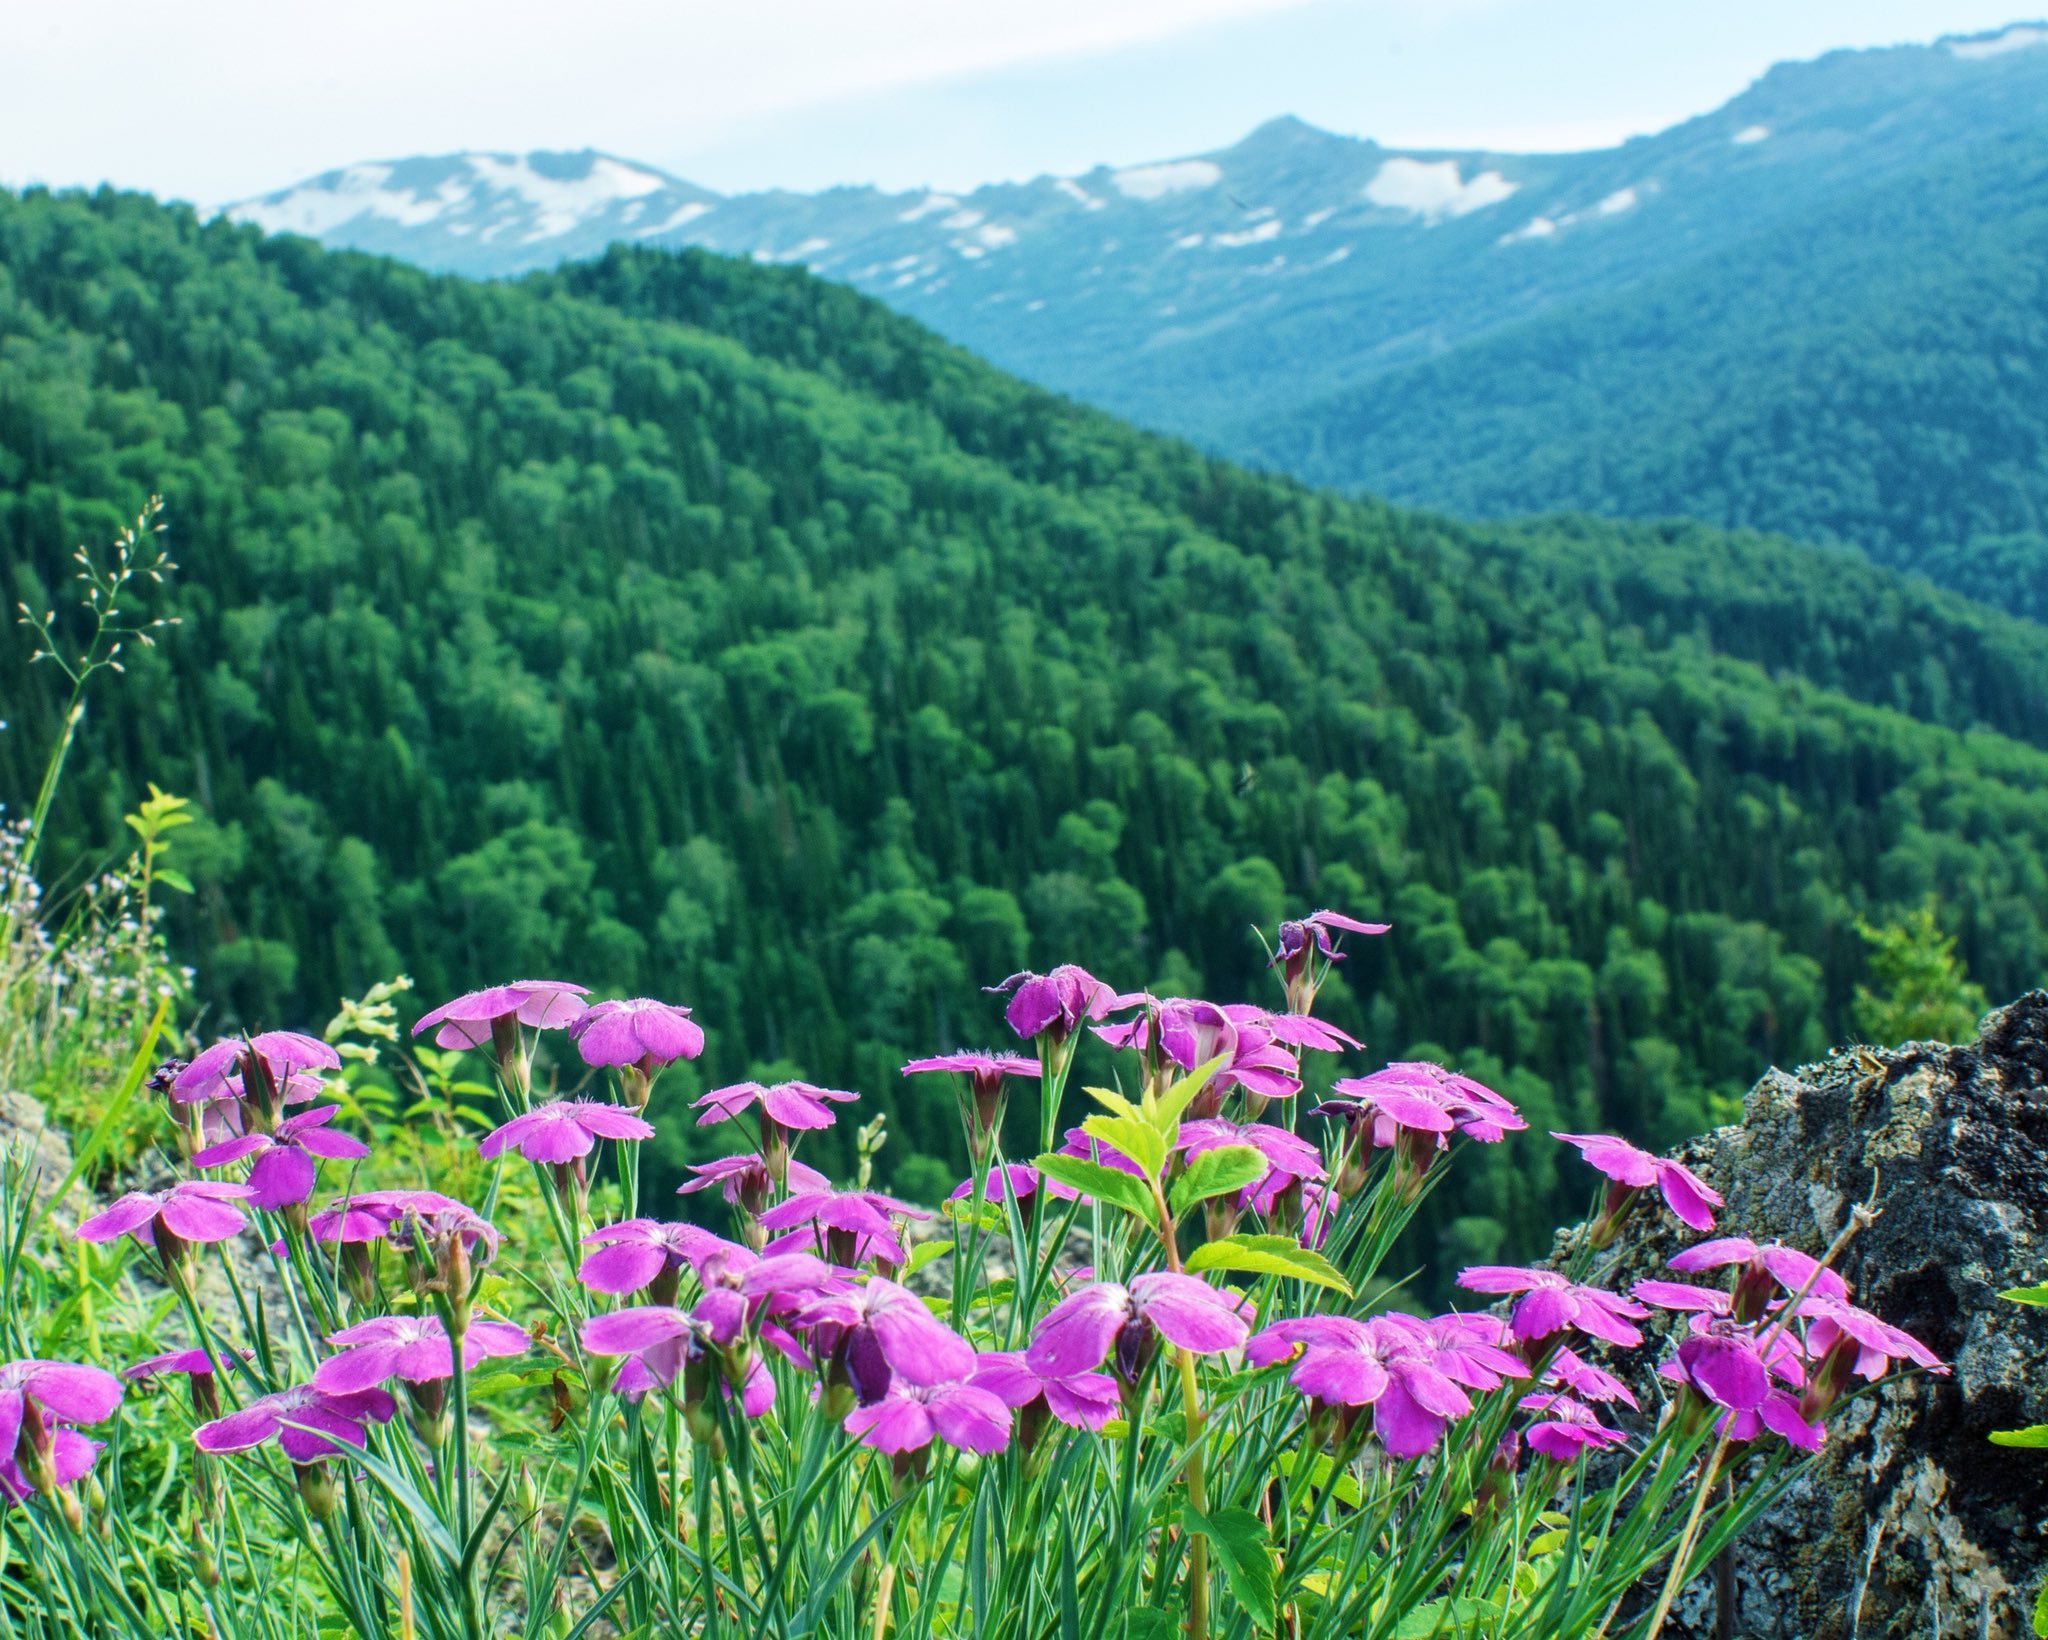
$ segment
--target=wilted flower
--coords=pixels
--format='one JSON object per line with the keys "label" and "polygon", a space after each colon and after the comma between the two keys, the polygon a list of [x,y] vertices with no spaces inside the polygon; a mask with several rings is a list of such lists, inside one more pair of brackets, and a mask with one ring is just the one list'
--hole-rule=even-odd
{"label": "wilted flower", "polygon": [[1629,1322],[1649,1314],[1643,1305],[1600,1288],[1575,1283],[1555,1271],[1539,1268],[1492,1266],[1471,1266],[1459,1273],[1456,1284],[1471,1290],[1492,1294],[1524,1294],[1514,1308],[1509,1323],[1516,1339],[1538,1347],[1571,1329],[1615,1344],[1632,1347],[1642,1342],[1642,1334]]}
{"label": "wilted flower", "polygon": [[999,1133],[1007,1101],[1007,1077],[1040,1077],[1040,1063],[1017,1055],[1001,1055],[990,1052],[964,1052],[915,1060],[903,1066],[903,1075],[944,1071],[966,1078],[965,1090],[956,1097],[971,1159],[980,1164]]}
{"label": "wilted flower", "polygon": [[270,1133],[247,1134],[222,1141],[193,1153],[192,1164],[204,1168],[220,1167],[252,1154],[258,1158],[248,1173],[251,1205],[270,1212],[306,1201],[313,1192],[317,1166],[313,1158],[356,1160],[368,1155],[370,1147],[352,1136],[326,1128],[341,1107],[331,1104],[279,1120]]}
{"label": "wilted flower", "polygon": [[[1284,921],[1278,927],[1275,948],[1268,966],[1282,965],[1290,1011],[1301,1016],[1309,1014],[1328,965],[1345,959],[1338,947],[1344,931],[1370,936],[1386,933],[1392,925],[1366,922],[1328,910],[1319,910],[1304,918]],[[1318,951],[1325,960],[1323,973],[1317,973],[1313,957]]]}
{"label": "wilted flower", "polygon": [[1587,1450],[1601,1450],[1623,1443],[1625,1435],[1602,1424],[1593,1410],[1566,1394],[1544,1393],[1525,1396],[1517,1403],[1521,1409],[1540,1414],[1525,1430],[1523,1439],[1534,1450],[1559,1463],[1572,1464]]}
{"label": "wilted flower", "polygon": [[1715,1226],[1711,1209],[1722,1204],[1722,1198],[1681,1163],[1647,1152],[1616,1137],[1553,1132],[1551,1137],[1575,1146],[1590,1165],[1613,1181],[1600,1214],[1590,1231],[1590,1243],[1596,1250],[1612,1244],[1641,1191],[1654,1185],[1680,1220],[1694,1230],[1709,1231]]}
{"label": "wilted flower", "polygon": [[1113,1354],[1118,1377],[1128,1385],[1138,1381],[1156,1348],[1155,1333],[1192,1354],[1215,1354],[1242,1346],[1250,1330],[1239,1301],[1195,1277],[1162,1270],[1133,1275],[1127,1283],[1096,1282],[1065,1298],[1041,1319],[1026,1357],[1029,1366],[1044,1377],[1067,1378],[1099,1368]]}
{"label": "wilted flower", "polygon": [[589,1007],[568,1026],[568,1033],[585,1062],[593,1067],[618,1067],[631,1104],[637,1109],[645,1106],[654,1076],[677,1059],[696,1059],[706,1044],[703,1030],[689,1017],[691,1009],[646,998],[602,1001]]}
{"label": "wilted flower", "polygon": [[513,1147],[530,1162],[560,1166],[578,1162],[591,1151],[599,1138],[633,1142],[653,1137],[653,1127],[626,1107],[595,1100],[552,1100],[514,1117],[491,1132],[478,1145],[479,1154],[488,1160]]}

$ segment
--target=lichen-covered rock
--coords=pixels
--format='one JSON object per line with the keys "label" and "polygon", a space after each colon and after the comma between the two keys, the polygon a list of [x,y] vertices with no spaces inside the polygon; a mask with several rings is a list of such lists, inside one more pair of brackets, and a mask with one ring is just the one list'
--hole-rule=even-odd
{"label": "lichen-covered rock", "polygon": [[[1833,1415],[1820,1463],[1749,1532],[1735,1552],[1736,1623],[1720,1626],[1711,1578],[1699,1578],[1675,1607],[1666,1635],[1784,1640],[1887,1640],[1910,1635],[2015,1640],[2030,1633],[2027,1608],[2048,1571],[2048,1453],[1992,1446],[1991,1431],[2048,1420],[2048,1311],[2001,1302],[1998,1291],[2048,1279],[2048,993],[2037,991],[1988,1016],[1975,1043],[1847,1050],[1790,1075],[1774,1069],[1748,1095],[1742,1123],[1700,1138],[1680,1154],[1727,1196],[1724,1224],[1733,1232],[1821,1251],[1840,1233],[1853,1207],[1874,1196],[1878,1217],[1851,1242],[1840,1264],[1862,1304],[1925,1340],[1954,1367],[1951,1377],[1900,1376]],[[1692,1236],[1666,1220],[1651,1235],[1637,1229],[1614,1282],[1645,1276]]]}

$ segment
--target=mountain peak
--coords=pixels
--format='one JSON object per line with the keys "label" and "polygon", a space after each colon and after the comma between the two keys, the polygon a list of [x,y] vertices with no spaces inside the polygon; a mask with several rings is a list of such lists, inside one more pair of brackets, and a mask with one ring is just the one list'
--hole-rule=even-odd
{"label": "mountain peak", "polygon": [[2004,56],[2016,51],[2048,46],[2048,22],[2013,22],[1999,30],[1968,36],[1948,36],[1937,42],[1953,56],[1968,61]]}

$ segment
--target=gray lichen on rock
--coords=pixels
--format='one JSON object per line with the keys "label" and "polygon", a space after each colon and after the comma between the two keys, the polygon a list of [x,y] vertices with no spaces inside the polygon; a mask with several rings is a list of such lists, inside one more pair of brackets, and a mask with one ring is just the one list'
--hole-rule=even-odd
{"label": "gray lichen on rock", "polygon": [[[2048,1312],[2001,1302],[1998,1291],[2048,1279],[2048,993],[2036,991],[1986,1017],[1977,1041],[1963,1045],[1914,1044],[1892,1051],[1852,1048],[1790,1074],[1773,1069],[1748,1094],[1742,1123],[1703,1136],[1679,1154],[1726,1195],[1725,1230],[1820,1252],[1842,1229],[1855,1205],[1874,1196],[1878,1218],[1851,1241],[1841,1263],[1860,1303],[1926,1341],[1954,1367],[1950,1377],[1903,1375],[1836,1412],[1819,1464],[1753,1527],[1735,1551],[1736,1624],[1718,1627],[1711,1578],[1696,1579],[1665,1632],[1702,1640],[1728,1631],[1757,1640],[1886,1640],[1911,1635],[2016,1640],[2029,1633],[2027,1606],[2048,1570],[2048,1454],[1992,1446],[1991,1431],[2048,1420]],[[1668,1220],[1634,1228],[1613,1284],[1649,1276],[1690,1237]]]}

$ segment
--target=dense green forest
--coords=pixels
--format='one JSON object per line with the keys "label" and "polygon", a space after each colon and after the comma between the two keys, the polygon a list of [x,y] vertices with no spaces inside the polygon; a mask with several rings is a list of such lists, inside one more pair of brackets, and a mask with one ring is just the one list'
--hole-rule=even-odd
{"label": "dense green forest", "polygon": [[1366,385],[1236,432],[1223,443],[1307,477],[1488,517],[1563,508],[1633,517],[1679,516],[1849,544],[2009,610],[2048,620],[2048,143],[2037,130],[1988,136],[1970,155],[1871,187],[1635,287],[1524,320],[1435,360],[1391,371]]}
{"label": "dense green forest", "polygon": [[[862,1089],[893,1118],[884,1176],[920,1148],[958,1165],[950,1099],[896,1074],[909,1054],[997,1040],[1000,1015],[978,988],[1022,966],[1078,960],[1119,986],[1278,1000],[1250,926],[1322,904],[1393,921],[1326,992],[1326,1011],[1385,1056],[1437,1056],[1501,1085],[1540,1127],[1613,1127],[1661,1142],[1698,1128],[1769,1061],[1794,1062],[1844,1034],[1866,957],[1856,923],[1938,898],[1946,931],[1994,999],[2041,978],[2048,949],[2048,666],[2034,629],[1832,551],[1791,553],[1764,537],[1586,522],[1479,529],[1249,473],[1022,385],[853,293],[791,270],[641,251],[509,285],[476,284],[196,218],[137,195],[0,196],[0,555],[12,597],[49,604],[77,543],[109,536],[153,489],[167,496],[181,625],[86,725],[49,857],[71,883],[112,847],[146,778],[196,798],[208,818],[178,835],[195,890],[173,925],[220,1023],[320,1024],[339,996],[406,969],[427,997],[533,971],[690,1002],[711,1036],[698,1084],[778,1067]],[[1434,1227],[1474,1256],[1535,1240],[1580,1193],[1543,1151],[1503,1146],[1432,1204]],[[19,808],[56,730],[55,679],[12,639],[0,645],[0,796]],[[667,1166],[706,1140],[670,1117]]]}

